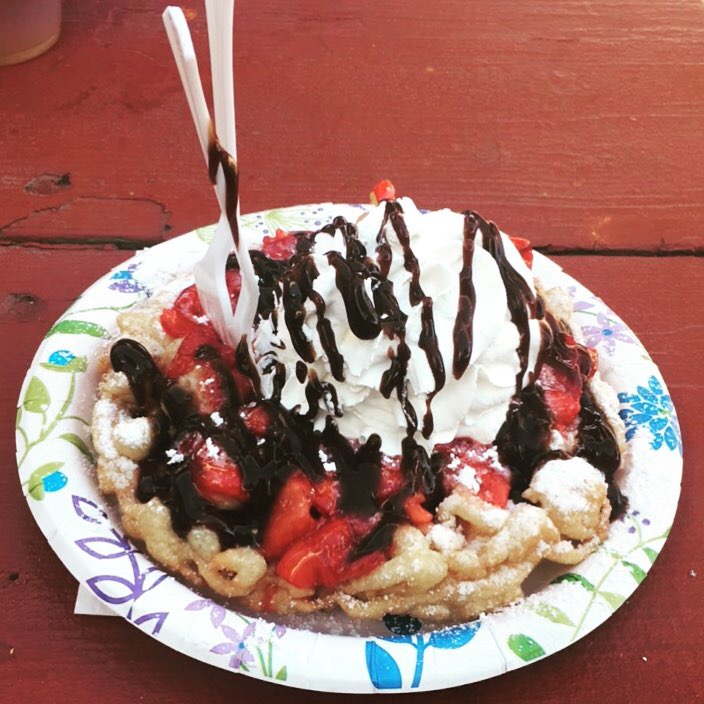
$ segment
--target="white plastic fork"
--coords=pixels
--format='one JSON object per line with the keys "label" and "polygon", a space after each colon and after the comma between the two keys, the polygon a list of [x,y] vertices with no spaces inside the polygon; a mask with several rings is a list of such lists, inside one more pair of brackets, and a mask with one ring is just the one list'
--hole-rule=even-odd
{"label": "white plastic fork", "polygon": [[[219,168],[216,175],[215,190],[221,210],[221,216],[213,239],[203,259],[194,266],[194,273],[201,303],[221,338],[233,347],[250,332],[258,300],[258,283],[252,265],[246,238],[240,228],[239,244],[235,248],[239,263],[242,281],[239,298],[234,314],[226,285],[225,268],[227,257],[234,243],[225,207],[226,191],[223,170]],[[236,149],[234,113],[234,91],[232,61],[232,37],[234,0],[207,0],[206,9],[208,20],[216,126],[221,132],[220,145],[236,160]],[[216,133],[207,108],[188,25],[181,9],[177,7],[167,7],[162,16],[178,68],[204,156],[207,164],[210,141]],[[239,202],[238,198],[236,216],[239,224]]]}

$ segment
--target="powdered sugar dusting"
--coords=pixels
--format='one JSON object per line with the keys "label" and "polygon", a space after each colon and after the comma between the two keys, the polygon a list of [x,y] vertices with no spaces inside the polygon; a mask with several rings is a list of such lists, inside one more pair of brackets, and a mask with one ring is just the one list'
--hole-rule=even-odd
{"label": "powdered sugar dusting", "polygon": [[548,462],[535,473],[531,483],[531,488],[542,496],[553,506],[564,514],[577,513],[583,513],[589,510],[592,502],[589,497],[593,493],[594,487],[604,483],[603,475],[584,459],[577,457],[564,460],[553,460]]}

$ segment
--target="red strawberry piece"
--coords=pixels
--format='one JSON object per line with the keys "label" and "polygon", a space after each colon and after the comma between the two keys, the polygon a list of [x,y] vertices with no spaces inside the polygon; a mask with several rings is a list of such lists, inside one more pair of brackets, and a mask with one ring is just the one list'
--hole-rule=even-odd
{"label": "red strawberry piece", "polygon": [[370,194],[370,201],[375,205],[385,200],[394,200],[396,196],[395,188],[389,180],[382,180],[376,184]]}
{"label": "red strawberry piece", "polygon": [[160,323],[165,333],[173,339],[179,339],[184,337],[194,330],[196,324],[182,313],[172,307],[163,310],[160,316]]}
{"label": "red strawberry piece", "polygon": [[293,585],[302,588],[314,588],[320,586],[331,588],[350,580],[364,575],[382,563],[385,558],[382,551],[376,551],[353,561],[349,560],[355,541],[355,534],[348,520],[344,518],[338,518],[326,522],[313,532],[303,536],[291,544],[276,566],[277,574]]}
{"label": "red strawberry piece", "polygon": [[241,288],[241,274],[239,270],[235,269],[228,269],[226,272],[226,282],[233,310],[235,309]]}
{"label": "red strawberry piece", "polygon": [[570,335],[566,333],[560,332],[564,346],[573,353],[568,361],[568,363],[571,369],[578,372],[587,379],[590,379],[598,369],[598,354],[596,350],[577,343],[575,339]]}
{"label": "red strawberry piece", "polygon": [[580,402],[582,391],[582,385],[581,376],[577,373],[568,371],[562,367],[546,363],[542,367],[538,379],[538,383],[543,389],[545,400],[557,429],[563,431],[569,427],[576,419],[580,411]]}
{"label": "red strawberry piece", "polygon": [[480,489],[477,493],[478,497],[487,502],[503,508],[507,505],[510,491],[510,482],[507,477],[495,471],[479,472]]}
{"label": "red strawberry piece", "polygon": [[401,458],[398,456],[383,455],[381,461],[379,482],[375,493],[375,497],[379,502],[383,502],[400,491],[405,486],[405,482],[401,467]]}
{"label": "red strawberry piece", "polygon": [[183,339],[174,357],[166,369],[166,375],[170,378],[175,379],[191,371],[196,365],[195,353],[201,346],[206,345],[216,346],[220,344],[212,327],[201,326],[187,334]]}
{"label": "red strawberry piece", "polygon": [[[171,307],[163,310],[160,319],[161,324],[165,332],[171,337],[177,339],[185,337],[189,334],[207,328],[212,331],[212,325],[206,316],[195,285],[191,285],[182,291],[176,299]],[[226,281],[233,309],[236,305],[241,287],[241,275],[238,269],[229,269],[226,273]]]}
{"label": "red strawberry piece", "polygon": [[292,542],[315,529],[318,522],[311,512],[314,498],[314,485],[300,470],[290,476],[280,490],[271,510],[264,533],[261,548],[263,555],[268,559],[274,559],[280,556]]}
{"label": "red strawberry piece", "polygon": [[204,312],[195,285],[192,285],[182,291],[176,299],[171,307],[164,310],[161,315],[160,321],[165,332],[170,336],[177,339],[211,324],[205,319]]}
{"label": "red strawberry piece", "polygon": [[287,232],[281,229],[277,229],[274,237],[264,236],[261,249],[270,259],[279,260],[286,260],[290,258],[295,254],[297,246],[297,238],[295,234]]}
{"label": "red strawberry piece", "polygon": [[204,500],[218,507],[227,509],[236,507],[241,502],[247,501],[249,496],[243,485],[242,476],[240,468],[224,451],[216,441],[209,439],[200,445],[193,456],[190,466],[194,484]]}
{"label": "red strawberry piece", "polygon": [[173,307],[187,317],[191,319],[202,317],[204,313],[200,300],[196,286],[193,284],[182,291],[174,302]]}
{"label": "red strawberry piece", "polygon": [[408,517],[413,524],[417,526],[421,526],[430,523],[433,519],[433,514],[423,508],[422,504],[425,502],[426,498],[422,492],[417,492],[404,501],[404,508]]}
{"label": "red strawberry piece", "polygon": [[330,477],[326,477],[314,484],[313,503],[314,508],[323,516],[330,516],[335,515],[340,496],[340,490],[339,481]]}
{"label": "red strawberry piece", "polygon": [[[470,438],[459,438],[451,443],[436,446],[436,450],[444,454],[446,458],[446,465],[443,472],[444,488],[449,494],[460,482],[475,493],[480,499],[501,507],[506,506],[510,489],[510,483],[507,472],[503,473],[497,465],[498,461],[495,450],[492,446],[479,443],[474,441]],[[465,472],[469,474],[470,481],[464,476]]]}
{"label": "red strawberry piece", "polygon": [[240,414],[243,419],[244,423],[248,430],[258,437],[263,437],[270,426],[271,422],[268,410],[263,405],[253,404],[240,408]]}
{"label": "red strawberry piece", "polygon": [[530,241],[526,239],[518,237],[510,237],[510,239],[520,254],[526,264],[530,268],[532,268],[533,260],[533,250]]}

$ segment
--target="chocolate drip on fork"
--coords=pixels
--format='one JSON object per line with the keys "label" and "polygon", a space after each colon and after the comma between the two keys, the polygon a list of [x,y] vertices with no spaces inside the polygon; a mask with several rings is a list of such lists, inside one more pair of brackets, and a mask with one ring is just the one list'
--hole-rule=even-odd
{"label": "chocolate drip on fork", "polygon": [[237,211],[239,180],[238,166],[236,161],[222,146],[215,135],[211,124],[208,151],[208,172],[211,183],[216,184],[218,166],[222,168],[225,182],[225,213],[228,220],[236,247],[239,247],[239,229],[237,219]]}

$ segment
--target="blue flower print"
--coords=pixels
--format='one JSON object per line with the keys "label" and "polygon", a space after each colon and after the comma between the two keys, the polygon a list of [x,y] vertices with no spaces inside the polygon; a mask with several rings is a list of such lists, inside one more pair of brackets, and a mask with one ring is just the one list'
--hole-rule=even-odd
{"label": "blue flower print", "polygon": [[[480,620],[433,632],[426,636],[420,632],[422,625],[418,619],[407,616],[386,615],[383,620],[386,626],[393,635],[379,637],[380,640],[396,644],[406,644],[412,646],[416,652],[415,665],[410,686],[413,689],[418,688],[421,682],[424,666],[425,652],[428,648],[445,649],[455,649],[463,647],[473,639],[481,624]],[[402,675],[400,667],[391,652],[372,640],[368,640],[365,644],[366,665],[371,682],[377,690],[402,688]]]}
{"label": "blue flower print", "polygon": [[626,426],[626,439],[631,440],[640,426],[647,426],[652,436],[651,447],[655,450],[659,450],[664,444],[671,450],[678,450],[682,455],[682,446],[681,433],[672,402],[670,396],[664,392],[662,385],[655,376],[651,376],[648,381],[648,387],[638,386],[636,394],[618,393],[620,403],[625,406],[619,413]]}
{"label": "blue flower print", "polygon": [[146,287],[133,277],[134,272],[137,268],[138,264],[129,264],[127,268],[115,272],[110,278],[109,288],[124,293],[136,293],[149,292]]}

